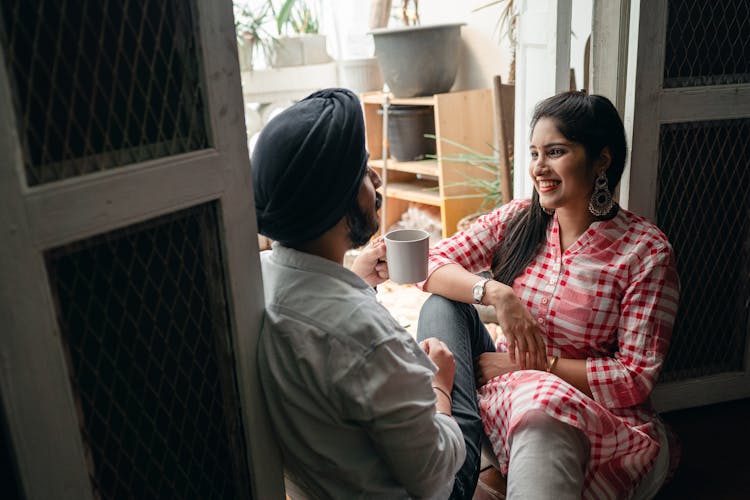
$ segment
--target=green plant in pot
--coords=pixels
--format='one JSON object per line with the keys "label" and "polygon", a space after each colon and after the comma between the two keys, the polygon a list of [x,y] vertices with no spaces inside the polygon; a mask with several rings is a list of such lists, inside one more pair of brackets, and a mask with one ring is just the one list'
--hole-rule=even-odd
{"label": "green plant in pot", "polygon": [[[470,188],[472,192],[463,194],[449,196],[454,199],[469,198],[483,198],[476,213],[469,215],[460,221],[458,225],[459,230],[465,229],[479,216],[508,201],[503,196],[503,182],[502,167],[500,157],[496,148],[492,147],[493,154],[485,154],[455,141],[425,133],[425,137],[444,142],[464,151],[455,155],[439,156],[443,162],[451,162],[465,164],[468,168],[464,171],[457,171],[467,179],[461,182],[452,183],[445,186],[447,188],[463,187]],[[508,167],[511,179],[513,172],[513,162],[511,158]],[[479,176],[470,174],[472,170],[478,170],[486,175]],[[437,159],[437,155],[425,155],[429,158]]]}
{"label": "green plant in pot", "polygon": [[326,37],[319,33],[319,12],[318,3],[313,0],[284,0],[280,2],[272,0],[268,0],[268,6],[276,22],[278,37],[272,65],[276,67],[294,66],[325,63],[331,60],[326,49]]}
{"label": "green plant in pot", "polygon": [[268,62],[271,58],[276,41],[274,36],[263,27],[270,21],[271,9],[265,4],[255,9],[244,3],[234,2],[233,6],[240,64],[241,71],[251,71],[254,66],[254,53],[262,52]]}
{"label": "green plant in pot", "polygon": [[[308,2],[296,0],[285,0],[277,12],[274,10],[277,28],[279,35],[287,34],[287,30],[291,30],[293,34],[318,34],[319,30],[319,20],[313,8]],[[273,3],[269,1],[269,6],[274,9]]]}

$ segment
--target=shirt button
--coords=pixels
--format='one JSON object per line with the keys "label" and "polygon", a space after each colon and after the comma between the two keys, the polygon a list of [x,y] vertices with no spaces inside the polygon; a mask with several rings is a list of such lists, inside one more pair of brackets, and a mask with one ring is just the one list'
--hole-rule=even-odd
{"label": "shirt button", "polygon": [[546,297],[543,297],[541,301],[543,305],[544,304],[547,304],[548,300]]}
{"label": "shirt button", "polygon": [[540,317],[539,319],[538,317],[538,323],[540,324],[544,324],[544,319]]}
{"label": "shirt button", "polygon": [[557,282],[556,278],[551,278],[549,281],[550,284],[553,285]]}

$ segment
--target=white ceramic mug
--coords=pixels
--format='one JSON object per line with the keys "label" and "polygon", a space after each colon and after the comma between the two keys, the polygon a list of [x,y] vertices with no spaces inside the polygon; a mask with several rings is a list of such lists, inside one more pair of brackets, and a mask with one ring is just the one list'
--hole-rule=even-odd
{"label": "white ceramic mug", "polygon": [[387,233],[384,238],[386,246],[386,257],[390,279],[394,282],[404,284],[421,282],[427,278],[428,266],[429,232],[419,229],[399,229]]}

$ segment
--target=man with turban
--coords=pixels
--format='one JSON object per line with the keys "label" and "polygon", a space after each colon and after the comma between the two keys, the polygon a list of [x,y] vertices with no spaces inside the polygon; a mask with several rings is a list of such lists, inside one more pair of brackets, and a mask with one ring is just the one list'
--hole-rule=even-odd
{"label": "man with turban", "polygon": [[283,456],[288,494],[314,498],[377,498],[448,497],[456,473],[465,460],[465,446],[460,429],[451,415],[450,397],[455,369],[453,356],[444,344],[433,337],[419,345],[377,301],[373,287],[387,279],[384,244],[377,240],[362,251],[349,271],[342,265],[346,251],[366,244],[378,229],[379,175],[368,168],[362,112],[357,96],[345,89],[329,89],[314,93],[281,113],[267,124],[258,139],[251,161],[259,233],[275,240],[272,250],[261,257],[267,312],[259,344],[259,372],[269,412]]}

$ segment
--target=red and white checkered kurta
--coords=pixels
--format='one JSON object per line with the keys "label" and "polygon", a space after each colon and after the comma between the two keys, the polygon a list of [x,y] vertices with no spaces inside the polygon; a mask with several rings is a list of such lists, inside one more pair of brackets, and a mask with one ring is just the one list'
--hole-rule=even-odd
{"label": "red and white checkered kurta", "polygon": [[[537,321],[546,339],[548,355],[587,360],[587,375],[593,399],[555,375],[533,370],[518,371],[494,378],[479,390],[480,408],[485,429],[503,469],[507,474],[509,452],[508,439],[525,413],[531,410],[541,410],[561,421],[580,429],[589,439],[591,453],[586,472],[584,498],[618,498],[626,496],[650,470],[659,450],[658,436],[653,423],[656,416],[648,400],[667,351],[678,303],[679,285],[672,249],[665,235],[652,223],[621,208],[613,220],[595,222],[562,254],[556,216],[548,228],[546,241],[535,259],[513,283],[513,289]],[[506,224],[513,215],[529,204],[529,199],[511,202],[478,219],[468,230],[438,244],[430,252],[430,273],[445,264],[457,263],[473,273],[490,268],[492,252],[503,236]]]}

